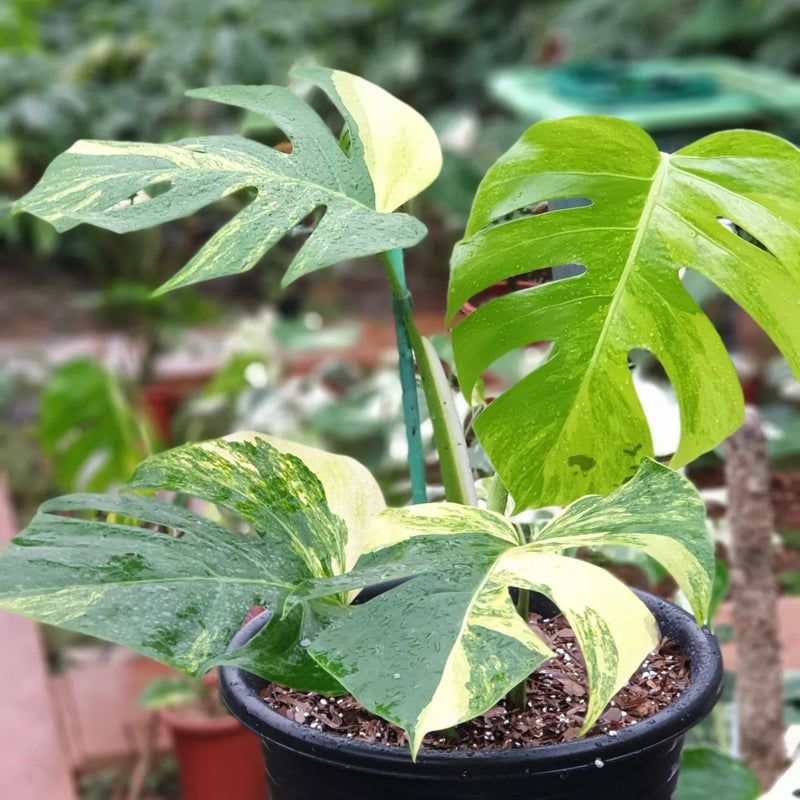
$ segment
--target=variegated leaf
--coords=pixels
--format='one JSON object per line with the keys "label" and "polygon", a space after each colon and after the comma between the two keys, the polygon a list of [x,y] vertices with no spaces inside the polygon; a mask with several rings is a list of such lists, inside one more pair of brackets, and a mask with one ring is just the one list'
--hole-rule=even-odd
{"label": "variegated leaf", "polygon": [[677,472],[650,459],[645,459],[637,474],[627,483],[606,497],[592,496],[580,499],[568,507],[541,531],[534,544],[539,550],[602,545],[627,545],[643,552],[655,559],[673,576],[689,600],[697,620],[703,625],[707,620],[715,571],[714,550],[706,528],[704,503],[689,481]]}
{"label": "variegated leaf", "polygon": [[326,599],[312,601],[294,609],[282,618],[275,613],[260,631],[241,647],[221,655],[209,662],[209,668],[228,665],[238,667],[267,680],[289,686],[296,690],[330,694],[344,694],[345,690],[338,681],[317,663],[308,653],[307,647],[310,640],[346,610],[344,604]]}
{"label": "variegated leaf", "polygon": [[228,442],[244,441],[256,444],[260,441],[264,441],[282,453],[297,456],[319,480],[323,487],[329,510],[344,522],[347,533],[344,564],[337,564],[337,569],[343,571],[351,568],[361,554],[370,548],[368,542],[372,537],[371,531],[374,519],[385,507],[385,501],[379,485],[368,469],[354,459],[257,432],[241,432],[225,437]]}
{"label": "variegated leaf", "polygon": [[578,559],[538,552],[536,542],[508,552],[497,563],[491,576],[491,584],[499,586],[511,585],[539,592],[549,597],[566,617],[575,634],[585,660],[590,691],[587,710],[581,733],[585,733],[594,723],[620,688],[624,685],[649,652],[658,645],[659,635],[652,613],[624,584],[600,568]]}
{"label": "variegated leaf", "polygon": [[[45,503],[31,523],[0,555],[0,607],[54,625],[132,646],[143,654],[190,673],[199,674],[207,670],[211,659],[222,654],[252,605],[278,606],[291,588],[259,538],[242,536],[187,510],[151,498],[134,495],[67,495]],[[172,533],[160,532],[155,526],[166,526]],[[139,527],[136,522],[148,523],[149,528]]]}
{"label": "variegated leaf", "polygon": [[387,509],[373,518],[364,539],[362,552],[366,553],[380,549],[416,536],[427,535],[449,535],[477,530],[515,545],[519,540],[515,529],[505,517],[494,512],[474,507],[444,502],[440,503],[419,504],[401,509]]}
{"label": "variegated leaf", "polygon": [[[255,435],[187,444],[153,456],[138,466],[127,487],[133,490],[166,490],[177,491],[207,500],[232,511],[252,526],[262,539],[276,570],[289,582],[296,583],[307,578],[333,575],[341,571],[346,561],[347,532],[344,522],[329,509],[323,485],[302,460],[289,451],[276,449],[281,440]],[[359,496],[359,487],[354,487],[354,497]]]}
{"label": "variegated leaf", "polygon": [[[548,657],[548,651],[518,616],[508,594],[509,586],[538,591],[550,597],[570,621],[586,661],[591,690],[583,729],[590,727],[619,689],[658,642],[658,633],[650,611],[626,586],[596,566],[552,552],[576,544],[593,544],[607,540],[640,546],[652,534],[654,551],[670,553],[666,558],[681,578],[689,571],[698,608],[707,600],[712,578],[703,568],[694,573],[692,564],[703,566],[711,550],[698,508],[698,494],[682,477],[649,460],[630,484],[607,498],[589,498],[576,504],[531,543],[520,546],[513,528],[502,517],[480,509],[445,504],[386,510],[376,518],[374,548],[363,555],[349,574],[305,582],[286,601],[287,614],[299,604],[376,583],[405,578],[407,582],[338,617],[311,641],[309,653],[368,708],[408,730],[414,754],[426,732],[450,726],[482,713]],[[689,566],[677,564],[677,552]]]}
{"label": "variegated leaf", "polygon": [[[480,374],[509,350],[535,342],[554,343],[547,360],[494,400],[476,420],[475,431],[519,508],[568,503],[585,494],[608,492],[630,477],[644,457],[654,455],[650,431],[627,367],[631,349],[649,349],[661,362],[676,391],[681,419],[681,439],[671,465],[681,466],[717,444],[742,422],[743,400],[735,370],[714,327],[681,284],[680,269],[696,269],[742,306],[767,332],[800,375],[800,149],[765,132],[736,130],[714,133],[674,153],[661,153],[647,133],[625,120],[600,117],[575,117],[537,123],[489,170],[478,191],[464,238],[453,251],[448,315],[500,280],[563,264],[582,264],[584,274],[507,294],[484,304],[454,327],[453,342],[459,380],[468,398]],[[573,206],[540,214],[514,213],[548,200],[580,200]],[[752,236],[747,242],[720,223],[730,219]]]}
{"label": "variegated leaf", "polygon": [[374,190],[376,211],[391,212],[424,190],[439,174],[442,164],[442,155],[436,134],[427,121],[416,111],[381,88],[358,76],[341,71],[315,68],[292,71],[294,76],[312,81],[324,89],[345,116],[349,130],[357,132],[356,140],[369,172]]}
{"label": "variegated leaf", "polygon": [[[343,260],[416,244],[426,233],[423,224],[408,215],[384,213],[423,189],[436,175],[441,158],[433,131],[416,112],[367,82],[341,72],[319,69],[302,73],[328,93],[344,115],[349,135],[349,155],[314,111],[287,88],[272,86],[225,86],[193,91],[190,96],[234,105],[269,117],[291,139],[292,153],[285,153],[239,136],[211,136],[187,139],[168,144],[80,141],[54,160],[39,183],[13,206],[15,211],[26,211],[48,221],[62,231],[84,222],[119,232],[139,230],[192,214],[205,206],[244,188],[258,192],[250,203],[208,241],[189,263],[162,287],[159,291],[248,270],[282,237],[316,209],[325,210],[320,222],[293,260],[283,280],[285,285],[305,274]],[[407,135],[399,167],[393,149],[398,134]],[[366,104],[380,100],[381,124]]]}
{"label": "variegated leaf", "polygon": [[308,652],[367,708],[407,730],[414,757],[427,731],[444,728],[482,713],[553,654],[519,617],[507,588],[481,591],[492,564],[511,545],[503,540],[479,533],[423,534],[362,558],[355,572],[305,587],[308,594],[334,589],[338,591],[370,584],[379,576],[400,577],[410,574],[417,576],[341,616],[311,641]]}
{"label": "variegated leaf", "polygon": [[598,567],[562,556],[537,553],[534,545],[518,546],[485,532],[440,532],[435,535],[424,533],[363,557],[352,574],[310,582],[289,598],[287,608],[301,600],[393,578],[412,577],[409,581],[344,614],[312,640],[308,651],[369,709],[407,730],[414,756],[426,732],[449,727],[484,712],[553,654],[520,618],[507,590],[512,586],[531,588],[551,597],[571,621],[588,666],[591,690],[585,728],[590,726],[658,640],[652,615],[628,588]]}

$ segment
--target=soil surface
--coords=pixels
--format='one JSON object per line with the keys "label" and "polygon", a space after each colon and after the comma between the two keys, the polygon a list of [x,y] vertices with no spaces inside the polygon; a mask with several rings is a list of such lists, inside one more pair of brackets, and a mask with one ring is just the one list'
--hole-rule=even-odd
{"label": "soil surface", "polygon": [[[556,655],[529,677],[527,684],[527,707],[521,711],[511,706],[505,698],[482,715],[457,727],[459,749],[503,749],[568,741],[577,737],[585,714],[588,693],[585,664],[574,634],[562,615],[547,620],[531,613],[530,626],[550,647]],[[622,728],[648,718],[674,701],[690,683],[688,658],[680,654],[676,643],[664,639],[657,650],[649,655],[625,687],[617,694],[588,735],[606,734],[613,735]],[[402,745],[407,743],[406,735],[400,728],[369,713],[350,695],[330,699],[314,693],[299,692],[271,683],[262,692],[262,698],[274,709],[291,719],[314,728],[369,742]],[[431,733],[424,739],[423,748],[448,749],[454,745],[439,733]]]}

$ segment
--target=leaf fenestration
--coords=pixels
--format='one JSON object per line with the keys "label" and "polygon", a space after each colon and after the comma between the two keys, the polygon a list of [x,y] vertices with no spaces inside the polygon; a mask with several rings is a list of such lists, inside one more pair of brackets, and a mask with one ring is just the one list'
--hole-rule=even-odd
{"label": "leaf fenestration", "polygon": [[[251,269],[269,249],[317,208],[325,210],[321,220],[294,258],[283,279],[284,286],[302,276],[343,260],[413,245],[425,236],[426,226],[411,216],[391,212],[392,199],[402,201],[424,189],[437,175],[438,142],[429,125],[409,107],[365,81],[337,71],[318,69],[302,73],[325,91],[344,113],[352,142],[348,155],[318,115],[289,89],[275,86],[223,86],[191,91],[190,96],[241,107],[268,117],[291,139],[292,152],[286,153],[239,136],[205,136],[163,144],[81,140],[53,161],[38,184],[14,205],[14,210],[31,212],[63,231],[83,222],[118,232],[138,230],[181,218],[246,187],[257,191],[252,201],[210,238],[186,266],[158,289],[162,292],[182,286]],[[376,135],[375,121],[358,111],[358,101],[362,93],[382,98],[383,124],[389,131],[399,119],[415,137],[400,166],[385,151],[392,143],[392,136]],[[381,205],[376,207],[375,181],[381,192]],[[366,145],[359,138],[359,124],[365,127]],[[152,186],[166,187],[166,191],[147,192]]]}
{"label": "leaf fenestration", "polygon": [[322,483],[300,458],[275,446],[280,441],[256,435],[241,436],[188,444],[152,456],[138,467],[128,483],[128,488],[134,490],[164,490],[177,491],[207,500],[233,512],[250,525],[263,540],[263,546],[286,581],[296,583],[307,578],[332,575],[341,570],[346,560],[347,530],[343,521],[330,511]]}
{"label": "leaf fenestration", "polygon": [[[459,377],[467,397],[481,373],[506,351],[534,342],[554,342],[547,361],[491,403],[475,422],[476,432],[520,508],[568,503],[582,495],[608,492],[631,476],[643,458],[653,454],[650,433],[626,363],[631,349],[647,349],[661,361],[676,391],[681,417],[681,440],[671,464],[679,467],[718,443],[741,423],[743,402],[734,368],[712,324],[681,285],[680,268],[690,267],[711,280],[755,318],[778,345],[798,375],[800,369],[800,151],[792,144],[766,133],[739,130],[713,134],[673,154],[662,154],[645,132],[623,119],[581,117],[537,123],[489,170],[478,191],[465,237],[453,253],[449,302],[451,319],[464,303],[496,282],[533,270],[574,263],[586,266],[585,274],[508,294],[483,305],[454,327],[453,341]],[[504,221],[509,213],[545,200],[587,198],[591,204]],[[725,229],[719,218],[730,219],[765,245],[765,251]]]}
{"label": "leaf fenestration", "polygon": [[618,545],[629,546],[655,559],[673,576],[688,599],[699,624],[707,622],[716,569],[714,555],[705,523],[705,503],[685,477],[651,459],[645,459],[637,474],[627,483],[607,496],[591,496],[575,501],[543,528],[533,543],[540,552],[551,547],[558,551],[571,547]]}

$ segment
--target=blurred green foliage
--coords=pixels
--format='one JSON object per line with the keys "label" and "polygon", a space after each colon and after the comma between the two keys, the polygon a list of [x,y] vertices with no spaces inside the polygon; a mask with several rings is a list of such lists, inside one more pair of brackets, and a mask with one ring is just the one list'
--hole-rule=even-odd
{"label": "blurred green foliage", "polygon": [[[176,269],[210,232],[218,218],[240,209],[243,198],[230,198],[194,218],[174,223],[161,234],[134,234],[124,238],[82,226],[57,239],[49,227],[26,215],[3,220],[3,207],[39,179],[47,162],[79,138],[168,141],[189,135],[235,130],[243,121],[238,113],[219,104],[189,100],[183,93],[193,87],[229,83],[282,83],[293,63],[314,61],[361,74],[420,109],[445,136],[446,159],[442,177],[426,195],[424,215],[444,224],[446,240],[428,261],[441,261],[461,227],[482,170],[519,134],[517,123],[512,132],[484,93],[485,78],[498,67],[564,58],[612,58],[715,52],[755,59],[786,68],[800,67],[800,51],[793,45],[800,30],[800,10],[794,0],[646,0],[631,4],[611,0],[543,0],[534,4],[515,0],[445,0],[417,4],[391,0],[135,0],[8,0],[0,8],[0,246],[16,254],[11,264],[29,261],[32,255],[69,268],[102,287],[117,277],[154,286]],[[245,119],[249,134],[272,142],[278,132]],[[467,119],[475,128],[455,144],[447,137]],[[260,289],[272,287],[268,271],[255,280]],[[436,236],[426,247],[437,247]]]}
{"label": "blurred green foliage", "polygon": [[77,358],[66,362],[54,370],[42,395],[40,409],[39,436],[43,449],[53,462],[57,479],[66,491],[104,491],[124,483],[137,465],[145,458],[160,448],[150,416],[132,397],[122,378],[87,358]]}
{"label": "blurred green foliage", "polygon": [[[50,226],[28,215],[4,219],[4,207],[36,182],[50,160],[80,137],[166,141],[189,135],[247,129],[248,135],[274,144],[280,132],[223,105],[185,98],[187,88],[224,83],[284,83],[289,68],[298,61],[323,63],[363,75],[407,101],[431,119],[444,140],[445,160],[442,176],[424,196],[422,214],[431,227],[431,238],[411,256],[424,262],[424,274],[445,266],[451,243],[461,232],[477,183],[486,166],[519,135],[519,122],[507,119],[487,98],[484,81],[494,69],[511,65],[572,58],[626,58],[715,53],[754,59],[791,70],[800,67],[800,12],[796,0],[642,0],[634,4],[610,0],[493,0],[438,0],[434,3],[407,3],[400,0],[116,0],[6,0],[0,3],[0,258],[0,268],[29,269],[37,262],[74,271],[101,292],[87,298],[98,321],[136,330],[152,360],[170,325],[206,322],[225,308],[225,286],[214,288],[223,301],[216,307],[185,291],[153,301],[147,292],[176,270],[225,217],[237,212],[246,198],[233,196],[184,221],[123,237],[83,226],[58,237]],[[199,400],[208,414],[195,413],[189,428],[240,424],[260,402],[271,408],[273,385],[254,387],[243,377],[246,366],[260,361],[252,346],[234,360]],[[381,439],[375,450],[387,451],[390,437],[384,424],[364,413],[386,389],[353,378],[318,419],[316,435],[348,437],[364,449],[363,437]],[[256,287],[273,293],[281,264],[255,273]],[[1,443],[9,453],[26,449],[13,425]],[[342,122],[330,108],[320,107],[334,127]],[[254,284],[240,281],[246,295]]]}
{"label": "blurred green foliage", "polygon": [[615,0],[574,0],[566,3],[546,2],[555,30],[568,41],[571,57],[578,59],[611,58],[650,58],[668,56],[717,54],[752,60],[791,71],[800,69],[800,50],[796,45],[800,32],[800,8],[795,0],[640,0],[636,2],[619,2]]}
{"label": "blurred green foliage", "polygon": [[677,800],[704,800],[714,796],[728,800],[757,800],[761,795],[759,784],[753,772],[738,760],[711,748],[705,747],[692,747],[684,750],[681,756],[681,769],[678,783]]}

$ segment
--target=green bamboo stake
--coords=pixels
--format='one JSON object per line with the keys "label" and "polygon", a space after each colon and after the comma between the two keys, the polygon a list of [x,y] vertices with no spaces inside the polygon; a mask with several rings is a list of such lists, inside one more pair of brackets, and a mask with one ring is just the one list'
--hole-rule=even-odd
{"label": "green bamboo stake", "polygon": [[406,323],[412,304],[412,299],[406,285],[402,249],[396,248],[383,253],[387,270],[391,271],[390,282],[392,289],[392,306],[395,323],[399,360],[399,370],[402,392],[403,412],[407,439],[412,498],[413,503],[425,503],[427,499],[425,476],[425,467],[420,428],[420,419],[413,349]]}
{"label": "green bamboo stake", "polygon": [[405,332],[409,338],[424,391],[433,428],[435,442],[439,458],[446,499],[451,502],[467,505],[477,505],[474,482],[470,466],[461,423],[455,408],[454,401],[448,380],[431,343],[420,335],[413,318],[410,299],[404,283],[399,280],[387,251],[382,256],[393,296],[402,302],[395,303],[395,313],[402,315]]}

